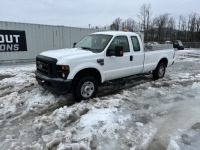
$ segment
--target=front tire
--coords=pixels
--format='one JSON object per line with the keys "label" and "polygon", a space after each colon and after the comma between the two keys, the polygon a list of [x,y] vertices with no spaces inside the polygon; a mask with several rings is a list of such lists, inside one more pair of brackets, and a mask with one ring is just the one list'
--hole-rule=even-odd
{"label": "front tire", "polygon": [[98,90],[98,86],[97,82],[95,78],[91,76],[86,76],[84,77],[83,77],[79,80],[78,80],[73,89],[73,95],[76,101],[79,102],[82,100],[84,100],[92,98],[95,96]]}
{"label": "front tire", "polygon": [[163,78],[165,74],[166,69],[166,65],[165,64],[161,62],[162,63],[159,63],[155,70],[153,72],[153,78],[156,80],[160,78]]}

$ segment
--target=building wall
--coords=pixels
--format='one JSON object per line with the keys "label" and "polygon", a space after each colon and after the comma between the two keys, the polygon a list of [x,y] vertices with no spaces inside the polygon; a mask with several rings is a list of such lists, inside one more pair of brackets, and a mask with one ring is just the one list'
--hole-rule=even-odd
{"label": "building wall", "polygon": [[[46,25],[32,24],[23,23],[5,22],[0,21],[0,34],[1,36],[1,31],[5,30],[20,31],[25,31],[27,50],[28,51],[15,51],[9,50],[5,51],[1,45],[0,46],[0,61],[25,60],[23,59],[35,59],[36,56],[40,53],[44,51],[56,49],[68,48],[72,47],[74,42],[78,42],[81,39],[86,35],[93,32],[97,32],[96,31],[92,29],[78,28],[73,27],[57,26]],[[0,44],[4,41],[0,35]]]}

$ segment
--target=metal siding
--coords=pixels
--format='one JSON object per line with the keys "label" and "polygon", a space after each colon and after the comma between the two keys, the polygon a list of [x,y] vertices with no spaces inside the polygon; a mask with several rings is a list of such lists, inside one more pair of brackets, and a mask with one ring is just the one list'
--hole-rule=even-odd
{"label": "metal siding", "polygon": [[63,39],[64,47],[68,47],[68,48],[73,47],[73,45],[76,41],[76,43],[80,41],[82,38],[88,34],[95,32],[97,31],[93,29],[90,29],[79,28],[71,27],[64,27],[63,34],[64,34],[63,37],[64,37]]}
{"label": "metal siding", "polygon": [[95,32],[97,31],[92,29],[77,28],[73,27],[57,26],[44,25],[34,24],[21,23],[7,22],[0,21],[0,30],[18,30],[25,31],[26,35],[27,51],[11,52],[0,52],[0,61],[8,61],[26,59],[35,59],[36,56],[40,53],[44,51],[58,49],[64,48],[68,48],[72,47],[74,42],[78,42],[79,41],[85,36],[90,33]]}
{"label": "metal siding", "polygon": [[70,27],[67,27],[63,28],[63,43],[64,47],[68,47],[68,48],[72,47],[71,44],[71,32]]}

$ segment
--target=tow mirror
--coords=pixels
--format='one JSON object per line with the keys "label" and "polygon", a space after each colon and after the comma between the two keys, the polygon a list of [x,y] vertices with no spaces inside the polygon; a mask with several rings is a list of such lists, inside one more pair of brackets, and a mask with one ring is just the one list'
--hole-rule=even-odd
{"label": "tow mirror", "polygon": [[123,46],[116,46],[115,49],[115,56],[118,57],[122,57],[124,53]]}

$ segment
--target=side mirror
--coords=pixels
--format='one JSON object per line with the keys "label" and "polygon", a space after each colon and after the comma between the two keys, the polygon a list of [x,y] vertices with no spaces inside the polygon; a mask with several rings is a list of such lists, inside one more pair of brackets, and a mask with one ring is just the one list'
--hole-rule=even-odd
{"label": "side mirror", "polygon": [[73,48],[75,48],[76,44],[76,43],[77,42],[73,43]]}
{"label": "side mirror", "polygon": [[116,46],[115,49],[115,56],[118,57],[122,57],[124,53],[123,46]]}

